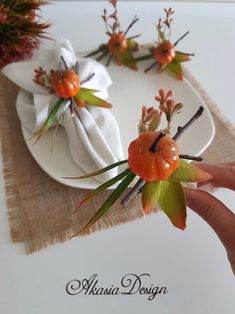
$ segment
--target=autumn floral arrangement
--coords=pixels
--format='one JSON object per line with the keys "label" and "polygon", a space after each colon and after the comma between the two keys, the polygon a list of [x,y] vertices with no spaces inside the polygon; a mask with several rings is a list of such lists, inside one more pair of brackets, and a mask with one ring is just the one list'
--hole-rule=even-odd
{"label": "autumn floral arrangement", "polygon": [[[154,44],[142,45],[138,44],[135,39],[141,35],[139,34],[128,37],[127,34],[132,27],[139,19],[136,15],[125,31],[122,30],[117,13],[117,0],[109,0],[114,9],[112,14],[108,15],[105,8],[102,17],[104,21],[106,29],[106,33],[109,37],[107,44],[101,44],[97,49],[86,55],[88,57],[97,56],[98,62],[108,55],[106,66],[108,66],[113,59],[117,65],[123,65],[133,70],[137,70],[137,63],[148,60],[153,60],[154,62],[143,71],[146,73],[153,68],[156,67],[158,72],[166,71],[181,81],[183,78],[183,72],[181,64],[183,62],[189,61],[191,56],[194,56],[194,53],[187,53],[176,50],[176,47],[182,39],[186,37],[189,33],[189,31],[182,35],[179,39],[172,43],[171,38],[172,31],[171,26],[174,12],[171,8],[167,9],[164,9],[165,16],[164,20],[160,17],[156,26],[157,34],[157,39]],[[147,48],[148,54],[136,57],[135,52],[139,50],[140,53],[141,51],[140,47],[143,50]]]}
{"label": "autumn floral arrangement", "polygon": [[[75,109],[76,107],[83,108],[88,105],[93,106],[101,107],[110,109],[113,106],[109,102],[96,96],[95,94],[98,90],[83,87],[84,84],[92,79],[95,75],[95,73],[91,73],[83,80],[80,79],[79,70],[79,64],[77,61],[75,65],[69,68],[63,56],[61,56],[61,61],[59,64],[59,70],[51,69],[48,74],[42,67],[40,67],[34,70],[35,74],[33,81],[44,88],[50,93],[55,93],[58,98],[51,110],[46,120],[39,130],[35,134],[37,141],[43,136],[52,125],[57,118],[57,125],[55,131],[60,124],[63,118],[63,115],[68,108],[69,108],[72,117],[78,114]],[[59,112],[59,119],[58,117]]]}
{"label": "autumn floral arrangement", "polygon": [[[188,122],[184,125],[178,127],[175,135],[171,137],[171,124],[173,119],[181,110],[184,104],[175,102],[171,89],[166,93],[160,88],[159,95],[154,98],[159,104],[158,108],[143,106],[141,116],[138,127],[139,133],[138,137],[130,143],[128,150],[128,159],[112,164],[93,173],[73,179],[81,179],[99,175],[121,165],[126,165],[124,170],[115,177],[102,184],[95,189],[89,192],[87,196],[81,201],[75,212],[82,206],[102,191],[118,183],[117,187],[113,190],[107,199],[90,220],[79,233],[90,227],[108,211],[111,207],[126,190],[133,180],[137,178],[137,181],[121,200],[121,205],[126,206],[129,200],[137,193],[141,193],[142,197],[143,214],[150,214],[155,208],[162,209],[176,228],[184,229],[186,225],[186,208],[184,192],[181,182],[196,182],[205,181],[211,178],[211,175],[205,172],[196,166],[186,162],[184,159],[202,161],[201,157],[187,155],[180,153],[180,149],[177,143],[178,138],[202,115],[204,108],[201,106]],[[159,129],[160,122],[164,116],[166,123],[165,128]]]}
{"label": "autumn floral arrangement", "polygon": [[0,68],[9,63],[23,59],[32,56],[33,49],[38,48],[40,43],[40,39],[46,37],[45,31],[51,25],[48,23],[41,23],[39,13],[42,5],[48,4],[48,2],[44,0],[2,0],[0,6]]}
{"label": "autumn floral arrangement", "polygon": [[133,54],[134,51],[138,50],[138,45],[134,39],[140,36],[140,34],[127,37],[128,33],[135,23],[138,22],[139,19],[136,15],[125,31],[122,30],[120,22],[118,18],[117,11],[117,0],[109,0],[114,10],[112,14],[108,15],[105,8],[103,12],[102,18],[105,24],[106,32],[109,38],[107,43],[101,45],[94,51],[85,56],[88,57],[97,55],[97,61],[101,60],[108,55],[108,59],[106,65],[108,66],[113,58],[117,65],[123,65],[133,70],[137,70],[137,66]]}
{"label": "autumn floral arrangement", "polygon": [[165,19],[159,18],[156,28],[157,30],[157,40],[154,45],[148,46],[149,54],[144,56],[139,57],[136,61],[142,61],[150,59],[153,59],[154,61],[150,66],[145,69],[145,73],[146,73],[153,68],[157,67],[158,72],[166,71],[170,74],[181,80],[183,79],[183,72],[181,64],[183,62],[190,61],[190,56],[194,56],[194,53],[189,53],[183,52],[176,50],[176,47],[182,39],[183,39],[190,33],[188,31],[182,35],[182,36],[172,44],[171,37],[172,32],[171,25],[173,21],[172,15],[173,17],[174,11],[170,8],[168,9],[164,9],[165,15]]}

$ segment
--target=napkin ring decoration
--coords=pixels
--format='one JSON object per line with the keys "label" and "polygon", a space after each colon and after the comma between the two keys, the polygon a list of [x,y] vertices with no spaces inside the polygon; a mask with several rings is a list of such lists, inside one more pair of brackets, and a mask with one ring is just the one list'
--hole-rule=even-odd
{"label": "napkin ring decoration", "polygon": [[[201,106],[188,122],[184,125],[178,127],[176,134],[171,138],[170,131],[172,119],[180,112],[183,106],[181,103],[177,103],[173,97],[171,90],[166,93],[161,89],[155,99],[159,104],[158,108],[143,106],[138,128],[139,130],[139,135],[135,140],[130,143],[128,150],[128,159],[117,162],[95,172],[78,178],[79,179],[99,175],[121,165],[126,165],[126,169],[105,183],[90,192],[79,204],[75,212],[83,205],[89,201],[100,192],[118,183],[118,185],[95,214],[82,229],[73,236],[76,236],[94,224],[101,216],[107,212],[110,208],[126,190],[133,180],[137,178],[136,182],[130,190],[126,194],[121,201],[122,206],[126,206],[131,198],[137,193],[141,193],[142,199],[143,214],[148,214],[157,209],[162,209],[171,221],[174,226],[181,229],[185,229],[186,225],[186,208],[184,192],[181,182],[195,182],[206,181],[212,176],[196,166],[188,163],[183,159],[188,159],[197,161],[201,161],[202,157],[199,157],[181,154],[177,141],[184,131],[202,115],[204,108]],[[166,122],[166,127],[159,130],[159,124],[164,115]]]}
{"label": "napkin ring decoration", "polygon": [[105,24],[106,29],[106,33],[109,37],[107,44],[102,44],[94,51],[85,56],[90,57],[95,55],[99,55],[96,60],[99,61],[108,56],[106,66],[108,66],[113,58],[117,65],[123,65],[133,70],[137,70],[137,66],[133,54],[134,51],[138,50],[138,44],[134,39],[140,36],[140,34],[128,37],[127,36],[128,32],[132,27],[139,19],[136,15],[125,31],[122,30],[117,14],[117,0],[109,0],[114,9],[113,13],[111,15],[107,15],[107,11],[105,8],[103,13],[102,18]]}
{"label": "napkin ring decoration", "polygon": [[176,47],[180,41],[186,37],[189,33],[189,30],[181,36],[178,40],[173,43],[171,41],[171,32],[172,34],[171,25],[173,20],[172,15],[173,17],[174,11],[170,8],[168,9],[164,9],[165,15],[165,19],[159,18],[158,22],[156,26],[157,32],[157,40],[154,45],[147,45],[148,50],[149,54],[136,58],[136,62],[139,62],[151,59],[155,61],[149,65],[144,72],[146,73],[152,69],[152,68],[157,67],[158,72],[166,71],[181,81],[183,78],[183,70],[181,64],[183,62],[189,61],[191,56],[194,56],[194,53],[189,53],[183,52],[176,50]]}
{"label": "napkin ring decoration", "polygon": [[[58,98],[44,123],[41,127],[35,134],[37,141],[44,135],[51,126],[60,112],[60,116],[58,120],[58,124],[60,123],[63,117],[64,112],[69,108],[72,116],[76,116],[77,112],[74,107],[77,106],[83,108],[87,105],[96,106],[106,108],[112,108],[111,104],[93,94],[98,90],[82,87],[82,85],[92,80],[96,73],[94,72],[88,75],[87,78],[81,81],[79,74],[79,64],[78,62],[73,66],[70,69],[62,55],[61,57],[61,61],[59,64],[59,70],[51,69],[48,74],[42,67],[40,67],[34,70],[35,74],[33,82],[47,89],[49,93],[55,93],[58,97]],[[61,112],[61,107],[63,108]]]}

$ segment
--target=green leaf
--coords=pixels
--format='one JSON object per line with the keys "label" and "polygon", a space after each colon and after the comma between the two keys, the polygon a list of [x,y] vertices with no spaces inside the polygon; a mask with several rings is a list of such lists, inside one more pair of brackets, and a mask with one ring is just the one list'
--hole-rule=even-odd
{"label": "green leaf", "polygon": [[142,202],[143,210],[146,215],[153,211],[158,205],[158,201],[160,196],[161,188],[161,182],[146,182],[143,187],[142,194]]}
{"label": "green leaf", "polygon": [[130,51],[134,51],[138,49],[138,45],[134,39],[128,39],[128,50]]}
{"label": "green leaf", "polygon": [[129,168],[127,169],[113,178],[102,184],[95,189],[89,192],[86,197],[82,200],[78,206],[78,207],[74,213],[77,212],[78,209],[87,202],[91,200],[91,198],[92,198],[100,192],[104,190],[113,185],[124,177],[128,175],[130,173],[130,169]]}
{"label": "green leaf", "polygon": [[125,51],[121,53],[117,53],[117,55],[116,56],[120,63],[121,64],[122,64],[133,70],[137,70],[137,66],[134,58],[131,52],[132,51],[126,50]]}
{"label": "green leaf", "polygon": [[180,164],[176,169],[171,175],[169,179],[172,180],[184,182],[199,182],[206,181],[212,178],[212,176],[208,173],[204,171],[198,167],[187,162],[181,159],[180,162]]}
{"label": "green leaf", "polygon": [[161,208],[165,213],[171,221],[174,226],[180,229],[184,230],[186,226],[186,207],[184,191],[180,183],[176,181],[171,181],[165,180],[167,181],[161,181],[161,185],[158,202]]}
{"label": "green leaf", "polygon": [[79,95],[79,93],[82,89],[82,93],[84,94],[88,94],[98,92],[98,90],[94,89],[80,87],[80,89],[78,93]]}
{"label": "green leaf", "polygon": [[110,208],[116,201],[126,189],[136,176],[134,173],[130,172],[122,181],[118,186],[111,194],[103,204],[98,210],[94,216],[91,219],[78,233],[73,236],[75,236],[81,233],[85,230],[90,227],[107,212]]}
{"label": "green leaf", "polygon": [[45,134],[50,127],[54,121],[59,110],[61,105],[62,105],[65,100],[66,99],[60,98],[59,98],[53,107],[47,119],[40,129],[35,133],[36,138],[36,142],[35,143]]}
{"label": "green leaf", "polygon": [[99,175],[103,173],[116,167],[126,163],[129,161],[127,160],[122,160],[124,161],[120,161],[112,164],[99,170],[89,174],[77,177],[63,177],[61,178],[70,179],[81,179],[88,178],[90,177]]}
{"label": "green leaf", "polygon": [[79,93],[74,96],[75,101],[77,102],[82,101],[89,105],[91,105],[106,108],[112,108],[112,104],[107,102],[104,100],[94,95],[93,94],[93,90],[92,90],[85,88],[80,88],[80,89]]}
{"label": "green leaf", "polygon": [[171,63],[167,64],[167,66],[165,68],[166,71],[170,74],[181,80],[183,79],[183,73],[182,68],[180,62],[178,62],[174,60]]}
{"label": "green leaf", "polygon": [[176,55],[175,56],[174,61],[179,62],[186,62],[191,60],[191,58],[187,55],[178,51],[176,51]]}
{"label": "green leaf", "polygon": [[160,74],[162,72],[166,69],[167,65],[168,64],[162,64],[158,63],[158,68],[157,69]]}

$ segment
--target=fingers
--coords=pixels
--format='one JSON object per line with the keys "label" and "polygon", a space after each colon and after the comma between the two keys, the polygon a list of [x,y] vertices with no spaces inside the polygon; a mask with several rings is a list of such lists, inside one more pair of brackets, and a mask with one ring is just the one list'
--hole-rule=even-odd
{"label": "fingers", "polygon": [[231,211],[220,201],[213,196],[206,192],[205,191],[188,189],[189,188],[185,189],[186,201],[187,205],[195,212],[201,216],[214,230],[217,234],[224,245],[228,253],[231,252],[235,252],[235,214]]}
{"label": "fingers", "polygon": [[209,183],[216,187],[223,187],[228,188],[235,191],[235,163],[231,163],[224,165],[217,165],[200,163],[196,165],[201,168],[203,170],[211,174],[213,178],[205,182],[201,183],[198,184],[198,187]]}

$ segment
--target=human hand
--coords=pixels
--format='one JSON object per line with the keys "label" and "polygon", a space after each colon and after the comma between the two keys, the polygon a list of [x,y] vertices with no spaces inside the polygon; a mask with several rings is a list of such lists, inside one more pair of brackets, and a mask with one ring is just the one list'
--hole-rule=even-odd
{"label": "human hand", "polygon": [[[188,207],[201,216],[214,230],[220,239],[224,246],[226,250],[229,262],[230,262],[234,275],[235,275],[235,214],[229,209],[219,200],[210,194],[204,191],[197,189],[196,190],[185,188],[186,202]],[[235,162],[232,163],[224,164],[220,165],[206,164],[199,164],[198,166],[202,169],[211,174],[213,178],[208,181],[198,184],[198,188],[206,184],[210,184],[216,187],[224,187],[235,191]]]}

